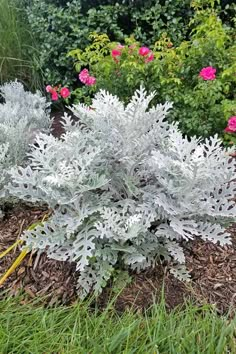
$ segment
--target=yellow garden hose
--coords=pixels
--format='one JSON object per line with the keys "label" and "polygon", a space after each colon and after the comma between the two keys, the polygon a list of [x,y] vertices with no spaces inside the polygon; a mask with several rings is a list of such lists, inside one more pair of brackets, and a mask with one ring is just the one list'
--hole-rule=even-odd
{"label": "yellow garden hose", "polygon": [[21,252],[9,269],[7,270],[0,280],[0,286],[3,285],[3,284],[8,277],[13,273],[18,266],[23,260],[29,251],[29,249],[27,248],[21,251]]}
{"label": "yellow garden hose", "polygon": [[4,257],[6,255],[19,244],[23,242],[21,240],[17,240],[17,241],[3,252],[0,254],[0,259]]}
{"label": "yellow garden hose", "polygon": [[[3,285],[3,284],[6,280],[15,270],[22,262],[28,253],[29,253],[30,249],[28,247],[24,249],[23,249],[19,255],[10,267],[0,279],[0,286]],[[16,242],[0,254],[0,259],[2,258],[6,255],[18,245],[23,243],[23,241],[21,240],[17,240]],[[41,225],[47,219],[49,215],[47,214],[45,214],[42,220],[29,226],[27,230],[31,230],[35,229],[36,226]]]}

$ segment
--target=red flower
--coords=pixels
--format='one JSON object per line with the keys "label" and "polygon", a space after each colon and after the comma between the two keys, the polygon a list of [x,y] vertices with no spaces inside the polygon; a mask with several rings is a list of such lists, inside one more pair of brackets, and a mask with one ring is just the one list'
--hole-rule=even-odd
{"label": "red flower", "polygon": [[139,54],[142,56],[146,56],[151,52],[149,48],[145,47],[141,47],[139,50]]}
{"label": "red flower", "polygon": [[236,116],[232,116],[228,121],[228,124],[224,131],[228,133],[236,133]]}
{"label": "red flower", "polygon": [[95,85],[96,81],[96,78],[92,76],[89,76],[86,82],[86,85],[91,86]]}
{"label": "red flower", "polygon": [[154,55],[151,51],[149,56],[148,54],[148,56],[145,60],[146,63],[150,62],[154,60]]}
{"label": "red flower", "polygon": [[60,90],[60,94],[62,98],[68,98],[66,97],[70,96],[70,92],[68,88],[64,87]]}
{"label": "red flower", "polygon": [[121,56],[121,50],[115,49],[113,49],[111,53],[111,54],[113,58],[113,59],[117,59],[117,57]]}
{"label": "red flower", "polygon": [[58,93],[54,90],[52,90],[51,93],[51,98],[53,101],[57,101],[58,99]]}

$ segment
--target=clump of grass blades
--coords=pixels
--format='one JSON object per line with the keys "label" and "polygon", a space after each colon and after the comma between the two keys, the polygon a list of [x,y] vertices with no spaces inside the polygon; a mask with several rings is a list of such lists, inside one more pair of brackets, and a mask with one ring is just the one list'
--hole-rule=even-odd
{"label": "clump of grass blades", "polygon": [[124,353],[128,354],[137,353],[153,354],[162,353],[175,354],[210,353],[219,354],[236,352],[235,331],[235,320],[230,321],[225,317],[219,317],[213,309],[206,306],[201,308],[196,307],[188,303],[184,309],[177,309],[171,312],[167,312],[163,302],[159,305],[154,305],[152,309],[143,315],[128,311],[119,316],[115,311],[111,302],[104,311],[91,310],[91,302],[77,303],[70,307],[60,307],[48,309],[35,305],[20,305],[18,300],[9,299],[0,301],[0,343],[1,353],[58,353],[68,353],[72,354],[85,353],[95,354],[108,353]]}
{"label": "clump of grass blades", "polygon": [[[36,60],[37,56],[37,51],[35,45],[34,40],[29,28],[24,11],[24,0],[1,0],[0,3],[0,84],[16,79],[20,80],[23,84],[30,89],[34,89],[41,88],[41,78],[39,66]],[[35,56],[31,54],[35,52]]]}

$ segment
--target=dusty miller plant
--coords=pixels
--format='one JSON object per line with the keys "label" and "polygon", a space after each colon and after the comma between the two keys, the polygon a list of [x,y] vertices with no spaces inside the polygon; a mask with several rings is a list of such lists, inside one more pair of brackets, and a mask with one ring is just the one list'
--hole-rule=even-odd
{"label": "dusty miller plant", "polygon": [[24,164],[26,160],[26,154],[29,149],[29,144],[33,142],[36,135],[39,131],[49,132],[51,124],[48,108],[48,105],[45,98],[39,93],[34,94],[30,92],[25,91],[23,85],[18,81],[7,83],[0,87],[1,104],[0,105],[0,204],[3,204],[7,197],[5,192],[4,187],[8,181],[8,170],[14,166]]}
{"label": "dusty miller plant", "polygon": [[[172,259],[179,265],[185,264],[185,256],[179,241],[187,241],[197,237],[223,245],[230,242],[229,235],[225,228],[232,220],[236,212],[235,204],[231,199],[234,193],[234,184],[229,182],[234,178],[235,164],[228,156],[229,151],[222,149],[220,141],[215,136],[203,142],[196,138],[183,138],[176,125],[168,123],[165,118],[172,104],[159,105],[149,109],[154,94],[148,95],[142,88],[136,92],[126,107],[114,96],[102,91],[97,94],[91,107],[79,105],[73,107],[72,112],[79,117],[79,122],[73,123],[69,115],[64,117],[65,135],[60,139],[42,134],[37,137],[36,144],[30,154],[31,164],[25,168],[21,167],[12,171],[12,185],[8,186],[12,195],[33,202],[46,202],[53,211],[51,218],[31,231],[26,231],[22,237],[28,247],[46,251],[49,257],[59,260],[76,262],[79,273],[79,292],[82,297],[92,290],[99,292],[118,265],[139,271],[153,265],[160,259]],[[172,271],[184,279],[188,276],[178,267]]]}

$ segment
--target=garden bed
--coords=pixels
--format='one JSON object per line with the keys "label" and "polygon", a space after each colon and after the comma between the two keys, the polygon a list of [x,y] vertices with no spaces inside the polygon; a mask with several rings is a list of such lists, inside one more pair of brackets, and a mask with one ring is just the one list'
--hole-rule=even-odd
{"label": "garden bed", "polygon": [[[171,309],[179,305],[184,304],[185,300],[190,298],[197,303],[209,303],[215,305],[219,313],[233,312],[236,307],[236,224],[230,230],[232,237],[232,245],[223,247],[209,242],[204,242],[199,239],[189,242],[184,246],[186,258],[186,265],[191,275],[191,283],[180,282],[169,273],[168,266],[158,265],[153,269],[149,269],[138,274],[130,273],[131,281],[117,298],[116,307],[118,311],[123,311],[128,307],[133,307],[139,310],[147,308],[161,297],[164,284],[166,306]],[[51,306],[56,303],[69,304],[75,301],[77,297],[77,275],[75,271],[75,265],[67,262],[60,262],[48,258],[45,253],[40,254],[30,253],[16,270],[1,287],[0,292],[4,297],[5,292],[15,295],[23,291],[25,295],[25,300],[35,298],[42,298],[43,302]],[[19,238],[22,231],[32,224],[43,219],[48,212],[46,208],[39,208],[21,204],[11,209],[7,210],[4,219],[0,221],[0,248],[1,252],[8,248]],[[20,253],[20,249],[18,245],[16,249],[0,260],[0,275],[4,274]],[[98,300],[100,308],[106,307],[111,295],[117,294],[117,288],[116,284],[109,283]],[[54,112],[53,135],[59,137],[63,131],[60,120],[64,112]],[[119,284],[119,288],[126,284],[125,280]]]}
{"label": "garden bed", "polygon": [[[198,303],[206,302],[216,305],[217,309],[221,314],[235,309],[236,305],[236,226],[231,228],[232,234],[232,246],[223,247],[199,240],[188,243],[185,249],[187,267],[190,271],[192,278],[191,283],[182,283],[170,275],[166,267],[158,266],[154,269],[150,269],[139,274],[131,273],[132,282],[127,286],[119,296],[116,303],[116,308],[121,311],[128,307],[133,307],[141,310],[150,306],[153,302],[153,298],[157,300],[162,295],[162,285],[164,284],[166,303],[169,309],[184,303],[185,299],[191,298]],[[1,288],[2,297],[7,289],[12,296],[25,291],[25,299],[40,298],[46,303],[50,305],[57,303],[69,304],[76,300],[76,277],[75,268],[73,264],[51,260],[44,254],[39,255],[30,253],[24,261],[8,279]],[[31,224],[43,218],[48,210],[25,206],[17,207],[7,212],[4,219],[0,223],[0,245],[1,251],[6,249],[16,241],[22,231]],[[0,271],[1,275],[8,269],[19,253],[19,247],[0,260]],[[105,306],[111,294],[112,288],[111,284],[104,291],[98,300],[101,307]]]}

